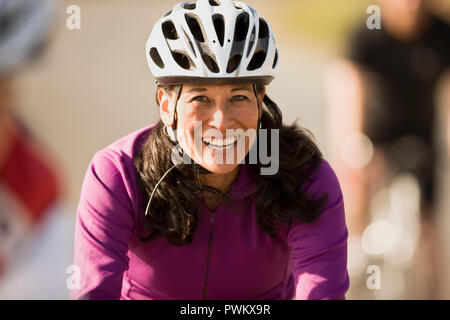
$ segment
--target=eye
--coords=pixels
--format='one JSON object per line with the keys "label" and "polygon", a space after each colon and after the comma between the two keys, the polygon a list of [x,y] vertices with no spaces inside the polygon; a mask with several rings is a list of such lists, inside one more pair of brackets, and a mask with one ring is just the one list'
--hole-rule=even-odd
{"label": "eye", "polygon": [[246,96],[242,95],[235,95],[237,96],[233,96],[232,100],[235,101],[245,101],[249,99]]}
{"label": "eye", "polygon": [[209,98],[205,96],[197,96],[195,97],[190,101],[194,101],[206,103],[210,102]]}

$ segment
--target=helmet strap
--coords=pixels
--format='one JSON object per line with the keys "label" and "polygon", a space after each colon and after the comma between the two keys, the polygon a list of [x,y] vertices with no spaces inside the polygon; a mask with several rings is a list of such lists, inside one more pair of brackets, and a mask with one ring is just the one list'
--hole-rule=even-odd
{"label": "helmet strap", "polygon": [[261,127],[262,126],[261,121],[262,109],[259,100],[257,92],[256,84],[255,83],[252,85],[255,96],[257,100],[258,114],[258,122],[257,129],[259,130]]}
{"label": "helmet strap", "polygon": [[172,126],[167,127],[167,132],[172,142],[177,143],[177,138],[174,130],[176,130],[177,124],[177,103],[181,95],[182,87],[181,83],[180,85],[177,85],[176,92],[176,98],[175,102],[173,119],[172,124],[173,122]]}

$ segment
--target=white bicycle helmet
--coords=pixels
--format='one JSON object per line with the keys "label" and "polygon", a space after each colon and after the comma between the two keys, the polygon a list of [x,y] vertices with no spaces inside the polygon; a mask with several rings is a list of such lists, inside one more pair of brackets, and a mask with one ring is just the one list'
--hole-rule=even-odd
{"label": "white bicycle helmet", "polygon": [[0,0],[0,76],[8,75],[37,55],[45,43],[49,31],[53,13],[53,2],[49,0]]}
{"label": "white bicycle helmet", "polygon": [[278,54],[272,29],[266,20],[262,17],[250,6],[242,2],[227,0],[199,0],[195,2],[187,2],[179,3],[156,23],[146,43],[146,56],[150,70],[159,83],[166,85],[201,82],[206,79],[215,83],[242,83],[247,82],[269,84],[274,78],[278,60]]}

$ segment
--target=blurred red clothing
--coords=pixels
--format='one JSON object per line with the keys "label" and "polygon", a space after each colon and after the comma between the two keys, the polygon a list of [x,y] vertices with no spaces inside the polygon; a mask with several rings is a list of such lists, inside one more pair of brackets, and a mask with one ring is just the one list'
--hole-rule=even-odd
{"label": "blurred red clothing", "polygon": [[17,124],[17,130],[7,130],[11,145],[5,159],[0,166],[0,274],[13,253],[15,248],[28,233],[44,219],[47,211],[60,197],[60,188],[57,176],[53,167],[46,158],[38,145],[28,133],[24,127]]}

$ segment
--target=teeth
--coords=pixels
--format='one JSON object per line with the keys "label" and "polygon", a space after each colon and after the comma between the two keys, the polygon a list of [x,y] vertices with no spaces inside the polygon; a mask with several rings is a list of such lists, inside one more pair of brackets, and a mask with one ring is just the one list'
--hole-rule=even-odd
{"label": "teeth", "polygon": [[211,137],[204,137],[203,140],[206,143],[214,147],[225,147],[231,145],[237,141],[237,136],[233,136],[235,137],[230,137],[226,139],[211,139]]}

